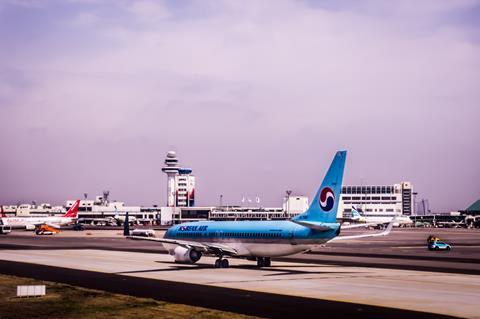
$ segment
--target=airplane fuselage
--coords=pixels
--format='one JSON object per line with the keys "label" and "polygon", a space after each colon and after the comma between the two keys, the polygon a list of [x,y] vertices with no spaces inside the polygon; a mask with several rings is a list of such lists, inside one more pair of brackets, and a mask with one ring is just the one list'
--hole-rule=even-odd
{"label": "airplane fuselage", "polygon": [[[205,222],[195,222],[182,224],[171,227],[165,234],[163,238],[205,243],[215,243],[221,245],[227,246],[237,251],[238,256],[249,257],[261,256],[264,257],[273,257],[284,256],[307,251],[330,240],[338,235],[340,225],[337,223],[326,224],[332,229],[325,231],[317,231],[290,221],[207,221]],[[177,245],[163,244],[170,252]]]}
{"label": "airplane fuselage", "polygon": [[3,225],[7,225],[13,228],[21,228],[34,229],[35,225],[42,224],[55,224],[61,226],[67,225],[73,223],[74,218],[66,217],[62,217],[5,217],[0,218],[0,220]]}

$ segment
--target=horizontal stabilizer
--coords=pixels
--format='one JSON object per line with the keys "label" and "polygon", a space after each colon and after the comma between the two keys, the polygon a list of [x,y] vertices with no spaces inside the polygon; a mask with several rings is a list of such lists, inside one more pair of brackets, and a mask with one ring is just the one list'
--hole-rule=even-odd
{"label": "horizontal stabilizer", "polygon": [[373,227],[378,225],[378,223],[363,223],[359,224],[343,225],[341,225],[341,229],[351,229],[356,228],[369,227]]}
{"label": "horizontal stabilizer", "polygon": [[393,227],[393,225],[396,221],[396,218],[393,218],[388,225],[386,230],[380,233],[368,234],[357,235],[349,236],[338,236],[332,239],[331,241],[343,240],[347,240],[356,239],[373,237],[386,236],[390,233]]}
{"label": "horizontal stabilizer", "polygon": [[334,229],[328,224],[320,222],[308,221],[292,220],[292,222],[317,231],[328,231]]}

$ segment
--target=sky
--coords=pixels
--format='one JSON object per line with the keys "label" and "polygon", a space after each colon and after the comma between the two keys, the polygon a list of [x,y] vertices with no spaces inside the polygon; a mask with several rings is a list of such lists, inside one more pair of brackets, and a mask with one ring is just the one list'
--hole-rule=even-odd
{"label": "sky", "polygon": [[185,0],[171,1],[84,0],[2,0],[0,6],[0,204],[28,203],[32,201],[64,204],[67,199],[82,198],[86,192],[90,199],[108,189],[112,199],[125,201],[127,205],[166,205],[166,176],[161,171],[166,152],[176,150],[181,164],[192,168],[197,179],[196,198],[198,205],[217,205],[222,194],[224,203],[241,205],[242,196],[260,197],[262,206],[280,206],[286,190],[313,197],[336,150],[348,150],[344,184],[365,185],[389,185],[403,181],[411,181],[419,199],[427,198],[433,211],[443,212],[464,209],[480,197],[480,1],[292,1],[288,0],[236,1]]}

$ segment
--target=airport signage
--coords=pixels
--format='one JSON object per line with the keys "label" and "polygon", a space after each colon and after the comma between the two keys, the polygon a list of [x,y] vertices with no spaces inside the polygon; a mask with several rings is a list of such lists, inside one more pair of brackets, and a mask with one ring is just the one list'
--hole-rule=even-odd
{"label": "airport signage", "polygon": [[17,286],[17,297],[28,297],[43,296],[46,294],[46,290],[45,285],[21,285]]}

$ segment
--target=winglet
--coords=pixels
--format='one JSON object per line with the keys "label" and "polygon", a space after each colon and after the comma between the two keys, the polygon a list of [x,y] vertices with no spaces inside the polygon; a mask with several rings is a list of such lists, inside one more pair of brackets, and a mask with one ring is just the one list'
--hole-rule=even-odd
{"label": "winglet", "polygon": [[381,234],[385,236],[388,235],[391,231],[395,222],[396,222],[396,215],[389,223],[386,229],[386,230]]}

